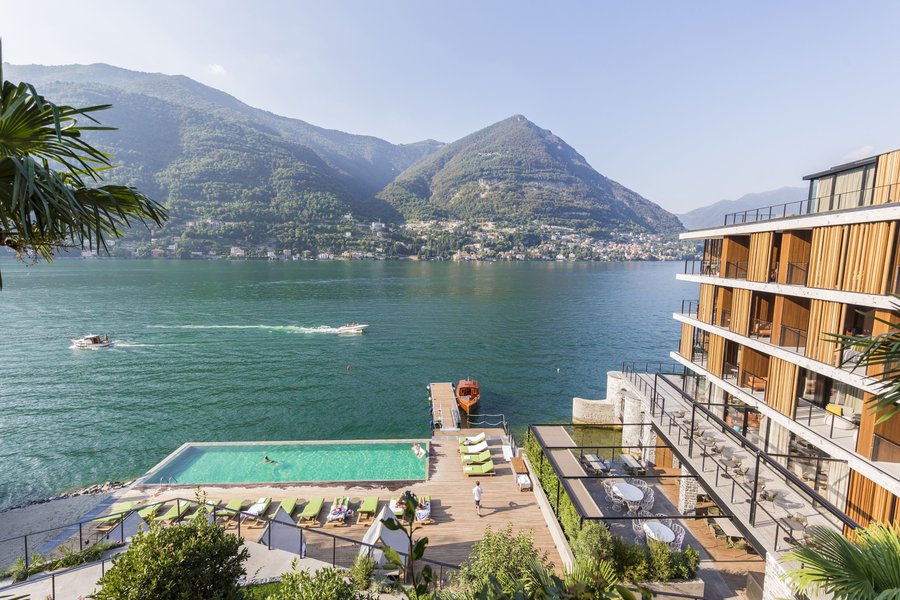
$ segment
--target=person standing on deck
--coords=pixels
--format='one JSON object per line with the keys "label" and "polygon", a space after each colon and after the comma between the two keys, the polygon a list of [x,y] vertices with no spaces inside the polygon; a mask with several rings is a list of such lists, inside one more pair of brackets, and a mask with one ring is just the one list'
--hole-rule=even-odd
{"label": "person standing on deck", "polygon": [[478,516],[481,516],[481,500],[483,492],[483,488],[480,486],[480,482],[476,482],[476,484],[472,491],[477,512]]}

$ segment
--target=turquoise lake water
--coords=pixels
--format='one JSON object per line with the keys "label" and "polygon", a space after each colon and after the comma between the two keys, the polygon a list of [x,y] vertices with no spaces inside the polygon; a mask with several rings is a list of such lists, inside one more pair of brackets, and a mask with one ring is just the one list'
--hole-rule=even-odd
{"label": "turquoise lake water", "polygon": [[[244,445],[189,446],[148,475],[146,483],[209,484],[222,483],[302,482],[408,481],[426,479],[428,460],[417,458],[411,449],[411,443],[260,444]],[[422,448],[428,449],[427,441],[421,440]]]}
{"label": "turquoise lake water", "polygon": [[[558,263],[260,262],[131,260],[63,260],[28,267],[13,260],[0,260],[4,284],[0,303],[0,508],[90,483],[141,475],[185,442],[421,438],[430,436],[427,383],[471,377],[480,380],[483,413],[504,413],[519,432],[530,423],[568,420],[573,396],[602,398],[608,370],[619,369],[623,360],[665,360],[678,343],[679,327],[671,317],[683,297],[696,298],[696,286],[673,280],[682,263]],[[71,350],[68,339],[90,333],[107,333],[120,344],[109,350]],[[353,321],[371,324],[364,336],[338,336],[328,329]]]}

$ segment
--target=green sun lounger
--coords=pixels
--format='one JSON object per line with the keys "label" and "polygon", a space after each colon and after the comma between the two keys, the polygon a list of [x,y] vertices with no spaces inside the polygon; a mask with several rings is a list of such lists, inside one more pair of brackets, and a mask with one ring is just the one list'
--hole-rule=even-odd
{"label": "green sun lounger", "polygon": [[491,459],[486,462],[481,464],[464,465],[464,473],[468,476],[483,475],[481,476],[494,475],[494,469],[495,465]]}
{"label": "green sun lounger", "polygon": [[324,498],[318,497],[320,498],[313,498],[309,500],[298,517],[301,524],[306,523],[317,523],[319,514],[321,511],[324,504]]}
{"label": "green sun lounger", "polygon": [[379,502],[379,498],[376,496],[369,496],[364,498],[358,509],[358,517],[357,524],[372,520],[377,512]]}
{"label": "green sun lounger", "polygon": [[[288,498],[280,502],[279,508],[284,510],[287,515],[291,518],[297,507],[297,498]],[[277,514],[277,510],[274,512]]]}
{"label": "green sun lounger", "polygon": [[148,521],[154,517],[158,513],[162,506],[161,502],[153,505],[146,507],[138,511],[138,515],[145,521]]}
{"label": "green sun lounger", "polygon": [[[206,509],[210,515],[214,513],[215,508],[221,504],[221,500],[206,500],[205,505]],[[190,518],[191,522],[195,520],[202,514],[201,508],[198,504],[198,509]]]}
{"label": "green sun lounger", "polygon": [[177,502],[164,514],[155,518],[153,522],[174,522],[180,520],[192,507],[192,503],[187,501],[182,502]]}
{"label": "green sun lounger", "polygon": [[490,450],[486,450],[481,453],[476,455],[466,454],[461,455],[462,462],[466,464],[483,463],[491,459],[491,454]]}
{"label": "green sun lounger", "polygon": [[130,512],[139,502],[134,501],[129,501],[117,506],[112,507],[112,514],[108,515],[97,520],[96,523],[105,524],[115,523]]}
{"label": "green sun lounger", "polygon": [[238,499],[234,500],[230,500],[224,507],[219,509],[217,512],[220,524],[226,524],[236,518],[244,507],[249,506],[250,501],[243,499]]}

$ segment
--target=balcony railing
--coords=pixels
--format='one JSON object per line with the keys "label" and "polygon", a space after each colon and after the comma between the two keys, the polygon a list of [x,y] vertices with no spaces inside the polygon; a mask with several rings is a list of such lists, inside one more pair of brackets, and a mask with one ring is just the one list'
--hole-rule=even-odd
{"label": "balcony railing", "polygon": [[873,460],[877,461],[890,462],[896,463],[900,461],[900,445],[891,441],[880,435],[875,433],[873,443]]}
{"label": "balcony railing", "polygon": [[756,374],[746,369],[742,371],[740,380],[739,387],[746,388],[754,392],[761,392],[765,393],[767,385],[767,378]]}
{"label": "balcony railing", "polygon": [[788,262],[785,283],[789,285],[806,285],[808,277],[808,262]]}
{"label": "balcony railing", "polygon": [[739,370],[737,366],[732,364],[728,362],[724,362],[723,367],[723,379],[727,380],[731,379],[733,380],[737,380]]}
{"label": "balcony railing", "polygon": [[772,329],[773,325],[772,321],[757,318],[752,320],[750,334],[751,337],[760,338],[771,338]]}
{"label": "balcony railing", "polygon": [[782,204],[769,206],[726,214],[724,221],[724,226],[731,225],[749,223],[802,214],[807,214],[809,211],[809,200],[801,200]]}
{"label": "balcony railing", "polygon": [[789,348],[799,352],[806,347],[807,341],[807,330],[802,329],[785,325],[782,325],[780,329],[780,336],[778,345],[785,348]]}
{"label": "balcony railing", "polygon": [[694,259],[685,261],[684,274],[714,276],[718,277],[720,274],[720,260],[698,260]]}
{"label": "balcony railing", "polygon": [[725,278],[742,279],[747,279],[747,261],[738,261],[732,262],[730,261],[725,264]]}
{"label": "balcony railing", "polygon": [[802,397],[798,397],[795,418],[798,422],[804,423],[809,428],[821,434],[826,434],[819,428],[826,428],[827,436],[833,440],[836,428],[839,434],[843,431],[854,431],[854,439],[853,447],[855,451],[855,437],[859,429],[859,424],[836,413],[825,409],[818,405]]}
{"label": "balcony railing", "polygon": [[697,318],[699,307],[699,300],[681,300],[681,314]]}

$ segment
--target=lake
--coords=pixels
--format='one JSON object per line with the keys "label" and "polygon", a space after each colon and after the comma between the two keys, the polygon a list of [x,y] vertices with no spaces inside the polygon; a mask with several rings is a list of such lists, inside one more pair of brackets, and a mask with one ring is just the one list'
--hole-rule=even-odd
{"label": "lake", "polygon": [[[123,260],[65,260],[32,266],[0,259],[4,288],[0,295],[0,508],[79,486],[140,475],[186,441],[354,439],[411,438],[430,435],[427,383],[471,377],[481,381],[481,413],[503,413],[518,432],[530,423],[568,421],[572,396],[603,398],[607,370],[619,369],[623,360],[665,360],[677,344],[680,329],[670,316],[683,298],[696,296],[696,287],[673,279],[682,263],[463,263],[441,262],[263,262]],[[118,346],[105,350],[72,350],[68,339],[90,333],[109,334]],[[352,321],[371,325],[365,335],[339,336],[329,330]]]}

